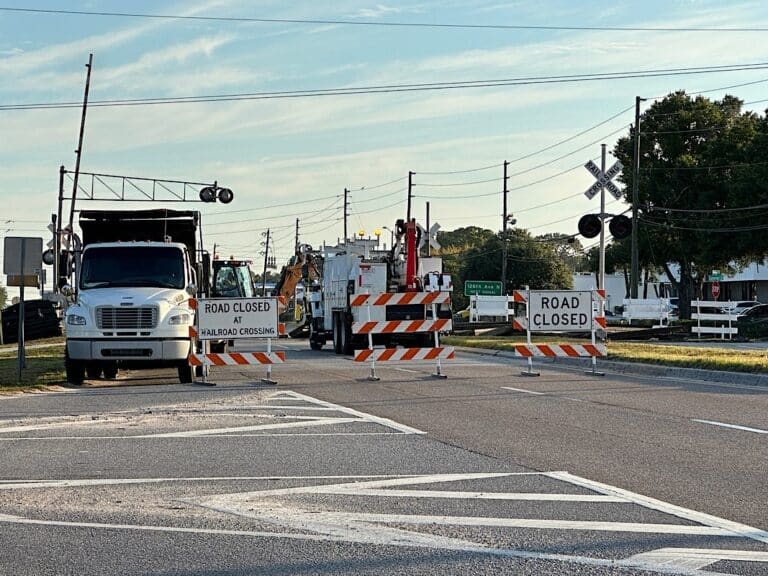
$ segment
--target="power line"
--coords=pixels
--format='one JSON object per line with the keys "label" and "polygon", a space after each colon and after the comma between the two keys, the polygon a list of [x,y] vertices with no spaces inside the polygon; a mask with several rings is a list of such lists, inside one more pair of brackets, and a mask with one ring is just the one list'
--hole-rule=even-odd
{"label": "power line", "polygon": [[652,221],[645,218],[641,217],[641,221],[651,226],[676,230],[696,232],[719,233],[731,233],[753,231],[763,230],[768,229],[768,224],[762,224],[750,226],[721,228],[700,228],[679,226],[667,223],[661,223]]}
{"label": "power line", "polygon": [[712,214],[716,214],[730,212],[764,209],[768,208],[768,204],[761,204],[759,205],[730,208],[704,209],[694,209],[674,208],[654,206],[651,206],[647,208],[649,212],[661,211],[668,212],[696,213]]}
{"label": "power line", "polygon": [[360,191],[377,189],[383,187],[389,186],[389,185],[403,181],[408,177],[404,176],[394,180],[386,182],[372,186],[363,186],[359,188],[353,189],[348,189],[349,192],[356,192]]}
{"label": "power line", "polygon": [[753,33],[768,32],[768,28],[760,27],[659,27],[637,26],[578,26],[483,24],[383,21],[338,19],[317,19],[204,16],[160,14],[152,13],[95,11],[9,7],[0,7],[0,11],[23,13],[58,15],[134,18],[242,23],[333,25],[387,27],[453,29],[567,31],[637,32],[670,33],[679,32],[702,33]]}
{"label": "power line", "polygon": [[452,171],[434,172],[428,172],[416,171],[412,173],[415,175],[452,175],[483,171],[503,166],[503,163],[497,163],[497,164],[476,168]]}
{"label": "power line", "polygon": [[445,187],[462,186],[482,184],[486,183],[495,182],[503,180],[504,179],[501,177],[489,179],[476,181],[465,182],[451,183],[414,183],[413,186],[436,187]]}
{"label": "power line", "polygon": [[324,196],[309,200],[304,200],[286,203],[268,205],[255,208],[251,208],[235,210],[229,210],[221,212],[213,212],[208,215],[216,215],[229,214],[269,209],[274,208],[313,203],[332,198],[340,198],[342,195],[334,195]]}
{"label": "power line", "polygon": [[407,191],[407,188],[402,188],[395,191],[390,192],[377,196],[371,198],[367,198],[363,200],[350,200],[350,204],[361,204],[379,200],[390,197],[396,194],[402,193]]}
{"label": "power line", "polygon": [[[89,101],[89,107],[110,107],[213,102],[223,102],[274,99],[392,93],[509,86],[521,86],[639,78],[646,78],[730,72],[768,69],[768,62],[680,68],[554,76],[527,77],[491,80],[459,81],[415,84],[403,84],[308,90],[173,97]],[[80,102],[49,102],[0,105],[0,110],[5,111],[74,108],[82,107]]]}

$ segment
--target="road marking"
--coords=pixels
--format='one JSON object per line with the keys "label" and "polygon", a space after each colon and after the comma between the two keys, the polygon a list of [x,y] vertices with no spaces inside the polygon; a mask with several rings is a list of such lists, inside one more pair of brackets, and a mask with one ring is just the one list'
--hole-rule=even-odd
{"label": "road marking", "polygon": [[271,481],[304,480],[312,479],[317,480],[359,480],[405,478],[417,478],[416,475],[319,475],[317,476],[233,476],[211,477],[182,477],[148,478],[104,479],[70,479],[46,480],[0,481],[0,490],[15,490],[33,488],[59,488],[140,484],[194,482],[249,481]]}
{"label": "road marking", "polygon": [[365,413],[349,408],[321,400],[315,398],[291,391],[278,393],[278,396],[285,395],[321,406],[330,407],[349,415],[355,416],[367,422],[373,422],[389,428],[392,428],[404,434],[425,434],[425,432],[403,424],[398,423],[390,419],[380,417]]}
{"label": "road marking", "polygon": [[[267,432],[255,434],[241,434],[235,433],[223,435],[213,435],[209,438],[252,438],[256,437],[260,438],[273,437],[303,437],[307,436],[311,437],[338,436],[377,436],[398,437],[406,435],[389,432],[330,432],[328,433],[312,432],[275,433]],[[97,440],[117,440],[121,441],[132,440],[143,440],[156,438],[156,436],[116,436],[71,436],[39,437],[22,437],[0,438],[0,442],[37,441],[37,442],[46,441]],[[199,438],[197,436],[192,436],[191,439]]]}
{"label": "road marking", "polygon": [[[637,564],[629,559],[623,560],[604,559],[558,554],[531,552],[523,550],[492,548],[471,542],[442,537],[405,532],[413,538],[403,539],[401,531],[393,529],[394,534],[390,534],[382,528],[378,527],[370,544],[444,549],[467,553],[484,554],[501,557],[539,561],[547,561],[599,567],[615,568],[617,566],[632,568],[640,568],[650,572],[686,576],[701,576],[705,573],[700,571],[666,567],[662,565]],[[348,533],[355,530],[355,526],[347,527],[343,534],[315,534],[195,528],[149,525],[139,525],[30,519],[4,515],[0,515],[0,523],[78,528],[195,534],[265,538],[276,538],[323,542],[331,541],[340,542],[349,542]]]}
{"label": "road marking", "polygon": [[768,543],[768,532],[739,523],[723,519],[704,513],[695,511],[615,487],[576,476],[566,472],[547,472],[543,475],[589,489],[605,495],[616,495],[641,506],[702,524],[723,529],[729,531],[734,535]]}
{"label": "road marking", "polygon": [[552,501],[575,502],[626,503],[624,499],[618,497],[602,495],[569,494],[551,493],[506,493],[459,491],[411,490],[377,489],[357,489],[353,487],[348,489],[335,489],[332,494],[378,497],[417,498],[449,499],[488,500],[515,501]]}
{"label": "road marking", "polygon": [[184,438],[217,435],[241,432],[295,428],[300,427],[334,425],[359,422],[362,420],[355,418],[314,418],[307,420],[303,419],[299,421],[248,426],[193,430],[163,433],[131,436],[134,438]]}
{"label": "road marking", "polygon": [[393,369],[399,371],[404,372],[417,374],[422,373],[419,371],[410,369],[395,367],[393,367]]}
{"label": "road marking", "polygon": [[501,389],[508,390],[525,393],[535,395],[546,395],[546,393],[516,388],[510,387],[501,387]]}
{"label": "road marking", "polygon": [[768,434],[768,430],[753,428],[739,425],[724,423],[715,421],[696,419],[691,420],[695,422],[717,426],[727,428],[750,432],[761,434]]}
{"label": "road marking", "polygon": [[[298,420],[291,422],[282,422],[244,426],[238,426],[123,436],[79,436],[28,438],[34,440],[79,439],[95,440],[110,439],[194,438],[212,436],[236,436],[248,432],[258,433],[267,431],[351,424],[374,424],[388,428],[400,434],[425,434],[425,432],[389,419],[376,416],[291,391],[281,391],[267,397],[265,406],[253,405],[252,410],[264,408],[271,410],[298,410],[336,412],[343,416],[312,415],[314,416],[292,415],[281,416],[281,419]],[[101,425],[116,425],[116,418],[136,415],[134,411],[124,413],[108,414],[101,418],[94,420],[85,415],[64,422],[60,421],[0,428],[0,433],[21,432],[56,428]],[[274,419],[275,415],[271,413],[260,414],[256,413],[251,415]],[[0,441],[19,441],[27,438],[4,438],[0,436]],[[282,406],[274,402],[289,401],[288,405]],[[213,409],[222,415],[227,415],[227,411],[222,414],[220,407]],[[306,402],[308,406],[302,406],[296,402]],[[297,433],[296,435],[313,435],[315,434]],[[242,410],[238,410],[237,415],[242,415]],[[360,432],[361,436],[370,432]],[[143,417],[148,414],[137,415]]]}
{"label": "road marking", "polygon": [[[371,524],[392,523],[398,524],[483,526],[513,528],[531,528],[565,530],[590,530],[616,532],[722,536],[744,535],[753,529],[704,515],[697,521],[698,525],[661,524],[591,521],[549,520],[540,519],[418,515],[360,513],[320,510],[302,510],[279,497],[302,495],[318,495],[383,496],[390,489],[397,487],[423,485],[461,481],[495,479],[513,476],[508,473],[475,473],[471,474],[438,474],[413,477],[374,480],[336,484],[314,485],[239,493],[188,499],[192,503],[224,512],[279,523],[282,516],[294,518],[286,526],[293,527],[317,521],[325,527],[322,531],[336,532],[338,526],[356,525],[362,530],[371,530]],[[561,472],[538,474],[568,483],[586,487],[600,495],[613,497],[612,501],[651,507],[641,496],[617,489],[612,493],[606,492],[610,487]],[[430,498],[437,494],[444,498],[469,499],[477,497],[477,492],[450,492],[409,490],[405,491],[392,490],[390,496]],[[490,493],[497,499],[516,499],[520,493],[500,493]],[[579,495],[561,495],[564,501],[576,501]],[[540,496],[527,495],[519,499],[533,499]],[[735,526],[741,527],[745,530],[736,531]],[[720,522],[706,521],[711,518]]]}
{"label": "road marking", "polygon": [[639,564],[660,565],[686,569],[699,570],[714,563],[722,561],[753,562],[768,563],[768,553],[764,552],[754,551],[719,549],[664,548],[632,556],[629,560]]}

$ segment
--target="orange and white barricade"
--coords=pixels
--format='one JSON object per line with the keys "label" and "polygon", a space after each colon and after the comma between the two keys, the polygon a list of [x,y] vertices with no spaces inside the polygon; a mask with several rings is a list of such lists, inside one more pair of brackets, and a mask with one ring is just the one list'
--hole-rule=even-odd
{"label": "orange and white barricade", "polygon": [[[526,358],[528,363],[527,370],[521,373],[525,376],[539,376],[533,369],[533,358],[555,358],[559,357],[582,358],[591,358],[592,366],[591,374],[603,375],[596,370],[597,358],[607,356],[606,344],[597,342],[597,332],[605,330],[607,324],[604,313],[605,290],[581,291],[532,291],[527,288],[523,290],[514,290],[513,301],[525,305],[525,315],[513,317],[513,329],[526,332],[526,344],[514,345],[514,355]],[[531,333],[546,331],[590,332],[591,344],[536,344],[532,342]],[[536,297],[537,305],[532,317],[531,296]]]}
{"label": "orange and white barricade", "polygon": [[[441,371],[441,360],[455,358],[455,351],[453,347],[441,347],[439,341],[439,333],[450,331],[452,327],[452,319],[438,319],[438,305],[450,303],[450,292],[436,291],[432,292],[418,292],[363,294],[356,295],[351,300],[351,306],[359,308],[365,307],[367,311],[367,321],[352,322],[352,334],[368,335],[368,348],[355,351],[354,362],[370,362],[370,373],[369,380],[377,381],[375,366],[376,362],[387,361],[435,360],[436,364],[436,371],[433,375],[440,378],[446,377]],[[371,308],[405,304],[421,304],[432,307],[432,320],[408,320],[372,321]],[[413,333],[434,333],[434,347],[402,348],[373,348],[373,334],[410,334]]]}
{"label": "orange and white barricade", "polygon": [[[202,368],[202,385],[216,385],[206,380],[210,366],[220,366],[267,365],[267,375],[261,382],[276,384],[272,377],[272,365],[285,363],[285,353],[272,351],[272,340],[285,333],[285,325],[278,322],[278,298],[235,298],[189,299],[190,308],[195,311],[195,322],[189,329],[189,334],[194,346],[188,358],[190,366]],[[266,352],[211,353],[210,348],[210,340],[234,340],[252,338],[266,339]],[[202,344],[201,350],[194,344],[199,340]]]}

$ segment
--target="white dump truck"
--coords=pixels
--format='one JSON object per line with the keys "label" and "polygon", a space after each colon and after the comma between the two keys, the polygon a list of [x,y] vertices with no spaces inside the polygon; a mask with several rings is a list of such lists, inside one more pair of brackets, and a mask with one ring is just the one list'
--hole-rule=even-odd
{"label": "white dump truck", "polygon": [[79,222],[82,233],[81,246],[75,245],[74,282],[61,290],[72,302],[64,314],[66,341],[65,361],[67,382],[80,385],[86,376],[114,378],[120,367],[140,368],[176,367],[180,382],[191,382],[194,374],[187,361],[193,343],[188,330],[195,317],[189,298],[208,295],[210,262],[208,253],[202,250],[199,212],[166,210],[134,211],[81,211]]}

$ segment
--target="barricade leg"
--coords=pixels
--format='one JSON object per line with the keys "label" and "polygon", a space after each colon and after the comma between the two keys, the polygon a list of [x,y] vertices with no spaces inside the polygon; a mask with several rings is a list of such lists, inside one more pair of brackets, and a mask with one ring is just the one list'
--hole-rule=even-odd
{"label": "barricade leg", "polygon": [[[592,366],[590,370],[584,372],[593,376],[605,376],[605,373],[597,371],[597,357],[593,355],[591,358],[591,362]],[[594,323],[593,323],[591,335],[591,340],[593,347],[596,346],[596,331]]]}
{"label": "barricade leg", "polygon": [[[380,381],[380,378],[376,375],[375,366],[375,362],[373,354],[371,357],[370,374],[367,379],[370,381]],[[373,336],[369,331],[368,338],[369,349],[372,350],[374,349],[373,344]],[[367,316],[369,323],[371,320],[371,307],[369,303],[366,308],[367,308]]]}
{"label": "barricade leg", "polygon": [[216,383],[207,381],[207,378],[210,373],[210,368],[207,355],[210,353],[210,341],[206,340],[202,340],[202,346],[203,360],[201,368],[201,380],[197,379],[196,368],[195,371],[195,377],[193,380],[193,384],[204,386],[216,386]]}
{"label": "barricade leg", "polygon": [[[274,385],[278,382],[272,379],[272,364],[268,362],[267,367],[267,373],[266,377],[261,379],[261,382],[267,384]],[[271,338],[267,338],[267,354],[270,356],[272,351]]]}
{"label": "barricade leg", "polygon": [[[436,372],[433,373],[432,376],[437,378],[446,379],[447,375],[443,374],[441,371],[441,361],[439,357],[436,360]],[[433,320],[437,320],[437,307],[434,303],[432,306],[432,314]],[[435,330],[434,335],[435,348],[439,348],[439,334]]]}
{"label": "barricade leg", "polygon": [[541,376],[539,372],[533,370],[533,362],[530,356],[527,359],[527,370],[520,372],[521,376],[530,377],[536,377]]}

